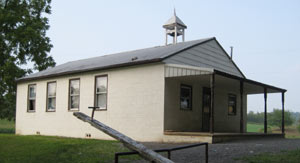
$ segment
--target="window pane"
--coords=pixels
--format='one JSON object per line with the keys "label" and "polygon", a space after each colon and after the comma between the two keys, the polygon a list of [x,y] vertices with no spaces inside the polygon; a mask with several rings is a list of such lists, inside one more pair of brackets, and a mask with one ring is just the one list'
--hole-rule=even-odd
{"label": "window pane", "polygon": [[106,98],[107,100],[107,95],[105,94],[98,94],[97,97],[97,106],[101,109],[106,109],[106,100],[107,102]]}
{"label": "window pane", "polygon": [[186,109],[184,108],[188,108],[188,100],[187,99],[183,99],[182,97],[181,102],[181,108]]}
{"label": "window pane", "polygon": [[236,113],[236,96],[234,95],[229,95],[228,98],[228,114],[231,115],[235,115]]}
{"label": "window pane", "polygon": [[97,77],[96,82],[96,90],[97,94],[99,92],[106,92],[107,88],[107,77]]}
{"label": "window pane", "polygon": [[233,114],[234,112],[234,110],[232,106],[229,106],[228,110],[229,114]]}
{"label": "window pane", "polygon": [[29,109],[30,111],[34,111],[35,109],[35,100],[29,100]]}
{"label": "window pane", "polygon": [[48,110],[55,110],[56,102],[56,98],[48,98]]}
{"label": "window pane", "polygon": [[70,83],[70,93],[73,94],[79,94],[80,93],[79,86],[79,80],[71,80]]}
{"label": "window pane", "polygon": [[48,83],[48,98],[50,96],[51,97],[55,97],[56,95],[56,83]]}
{"label": "window pane", "polygon": [[190,87],[182,86],[181,87],[180,103],[182,109],[191,109],[192,91]]}
{"label": "window pane", "polygon": [[70,108],[72,108],[70,109],[79,108],[79,96],[71,96],[70,99]]}
{"label": "window pane", "polygon": [[36,96],[36,94],[35,85],[33,85],[29,87],[29,98],[35,98]]}

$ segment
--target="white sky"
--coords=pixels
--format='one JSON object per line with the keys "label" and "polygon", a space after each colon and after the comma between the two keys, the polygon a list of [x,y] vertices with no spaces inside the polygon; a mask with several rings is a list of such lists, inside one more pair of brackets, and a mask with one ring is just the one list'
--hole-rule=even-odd
{"label": "white sky", "polygon": [[[251,0],[246,1],[234,0],[212,0],[208,1],[200,0],[173,1],[169,0],[129,0],[125,1],[109,0],[110,1],[98,0],[82,1],[76,0],[52,1],[52,13],[49,17],[49,21],[51,27],[48,33],[54,47],[50,53],[54,58],[58,65],[69,61],[136,49],[150,47],[164,44],[164,30],[161,26],[173,15],[173,7],[175,4],[177,14],[188,27],[186,34],[186,41],[210,37],[216,37],[227,52],[229,52],[230,46],[234,46],[234,54],[233,58],[235,62],[243,72],[247,78],[276,86],[287,89],[286,98],[286,109],[294,111],[300,111],[299,85],[300,81],[300,1],[294,0],[281,1],[281,0]],[[263,111],[263,96],[257,95],[249,97],[248,104],[248,110]],[[281,108],[281,98],[280,94],[268,96],[268,106],[270,111],[274,108]]]}

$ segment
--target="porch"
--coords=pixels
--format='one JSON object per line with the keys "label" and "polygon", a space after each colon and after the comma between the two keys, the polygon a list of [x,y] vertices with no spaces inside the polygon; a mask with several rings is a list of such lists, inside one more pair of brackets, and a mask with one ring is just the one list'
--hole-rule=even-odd
{"label": "porch", "polygon": [[[223,141],[227,141],[233,139],[243,139],[268,137],[284,137],[284,95],[286,90],[244,78],[222,72],[214,69],[202,68],[190,66],[185,66],[173,64],[167,64],[165,68],[165,100],[164,123],[164,142],[202,142],[204,141],[213,143]],[[247,95],[264,94],[264,133],[247,133],[246,127],[247,121]],[[267,98],[269,93],[281,93],[282,109],[282,133],[273,134],[267,133]]]}
{"label": "porch", "polygon": [[218,143],[227,141],[240,140],[259,139],[270,138],[284,138],[285,134],[279,133],[228,133],[219,133],[213,132],[215,133],[205,132],[171,132],[165,131],[164,134],[163,142],[168,143],[176,143],[174,142],[189,143],[203,142],[214,143]]}

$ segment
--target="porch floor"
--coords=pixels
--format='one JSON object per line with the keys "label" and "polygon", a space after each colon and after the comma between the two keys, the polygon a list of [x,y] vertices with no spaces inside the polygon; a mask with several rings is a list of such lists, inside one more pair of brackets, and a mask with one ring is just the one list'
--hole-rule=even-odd
{"label": "porch floor", "polygon": [[284,138],[285,134],[279,133],[266,133],[268,134],[262,133],[225,133],[217,132],[213,133],[207,132],[175,132],[165,131],[164,134],[164,142],[171,142],[186,143],[205,142],[212,143],[216,143],[228,141],[251,139],[272,138]]}

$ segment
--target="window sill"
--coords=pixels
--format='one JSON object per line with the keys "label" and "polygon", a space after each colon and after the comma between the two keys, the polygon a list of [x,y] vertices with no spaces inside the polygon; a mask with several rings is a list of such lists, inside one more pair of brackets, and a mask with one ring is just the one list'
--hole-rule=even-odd
{"label": "window sill", "polygon": [[32,111],[28,110],[27,109],[27,113],[35,113],[37,111],[34,110],[30,110]]}
{"label": "window sill", "polygon": [[68,112],[78,112],[80,110],[78,109],[68,109]]}
{"label": "window sill", "polygon": [[56,110],[46,110],[46,112],[56,112]]}

